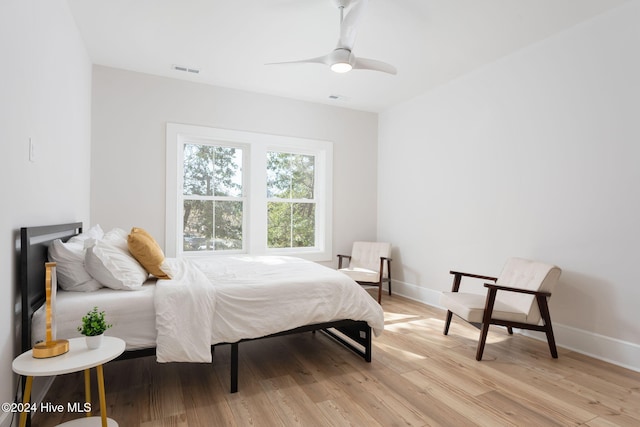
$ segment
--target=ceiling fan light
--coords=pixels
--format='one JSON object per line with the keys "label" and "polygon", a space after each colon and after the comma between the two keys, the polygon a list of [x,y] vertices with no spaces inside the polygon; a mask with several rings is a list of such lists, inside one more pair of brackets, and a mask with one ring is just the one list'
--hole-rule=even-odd
{"label": "ceiling fan light", "polygon": [[345,73],[349,71],[353,68],[351,64],[347,62],[338,62],[331,65],[331,70],[337,73]]}

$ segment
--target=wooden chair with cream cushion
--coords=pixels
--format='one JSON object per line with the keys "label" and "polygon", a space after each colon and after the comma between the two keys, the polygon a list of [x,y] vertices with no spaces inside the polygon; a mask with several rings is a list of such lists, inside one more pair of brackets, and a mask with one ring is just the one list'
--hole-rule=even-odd
{"label": "wooden chair with cream cushion", "polygon": [[[383,282],[388,282],[388,291],[391,296],[391,275],[390,264],[391,244],[383,242],[369,242],[359,241],[353,243],[351,255],[337,255],[338,259],[338,270],[352,278],[356,282],[365,287],[376,287],[378,290],[378,304],[381,300],[382,286]],[[343,260],[348,259],[348,266],[343,267]]]}
{"label": "wooden chair with cream cushion", "polygon": [[[452,290],[441,295],[440,304],[448,310],[444,330],[444,336],[448,333],[453,314],[481,329],[475,360],[481,360],[490,324],[506,326],[510,335],[513,327],[518,328],[545,332],[552,357],[558,358],[547,301],[561,274],[561,269],[553,265],[519,258],[511,258],[506,263],[499,278],[453,271],[449,272],[454,276]],[[459,292],[462,277],[467,277],[495,282],[483,284],[488,289],[486,294]]]}

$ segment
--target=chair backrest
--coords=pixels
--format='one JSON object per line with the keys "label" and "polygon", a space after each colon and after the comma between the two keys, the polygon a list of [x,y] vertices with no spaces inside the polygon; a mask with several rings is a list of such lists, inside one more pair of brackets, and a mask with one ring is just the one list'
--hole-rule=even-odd
{"label": "chair backrest", "polygon": [[[390,257],[391,249],[391,244],[384,242],[369,242],[359,241],[353,243],[353,244],[349,266],[353,268],[364,268],[378,272],[380,267],[380,257]],[[383,273],[383,277],[388,277],[388,273],[385,265]]]}
{"label": "chair backrest", "polygon": [[[561,269],[556,266],[535,261],[519,258],[510,258],[506,263],[496,283],[499,285],[530,290],[552,292],[561,274]],[[527,323],[538,324],[541,318],[538,307],[534,296],[511,292],[504,292],[498,291],[496,299],[509,305],[524,313],[527,313]]]}

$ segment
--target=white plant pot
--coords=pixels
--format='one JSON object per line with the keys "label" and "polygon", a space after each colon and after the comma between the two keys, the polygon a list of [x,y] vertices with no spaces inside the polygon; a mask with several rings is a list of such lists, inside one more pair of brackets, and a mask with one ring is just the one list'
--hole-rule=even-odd
{"label": "white plant pot", "polygon": [[99,334],[101,335],[91,336],[85,336],[86,342],[87,347],[90,349],[96,349],[100,347],[102,343],[104,335],[105,334]]}

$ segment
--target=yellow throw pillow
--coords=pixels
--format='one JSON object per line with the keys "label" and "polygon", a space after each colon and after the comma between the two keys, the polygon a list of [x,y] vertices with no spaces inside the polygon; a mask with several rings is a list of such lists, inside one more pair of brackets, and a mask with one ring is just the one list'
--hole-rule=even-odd
{"label": "yellow throw pillow", "polygon": [[163,251],[153,237],[142,228],[133,227],[128,237],[128,247],[129,251],[133,256],[145,269],[149,273],[160,279],[169,279],[170,277],[159,268],[165,259]]}

